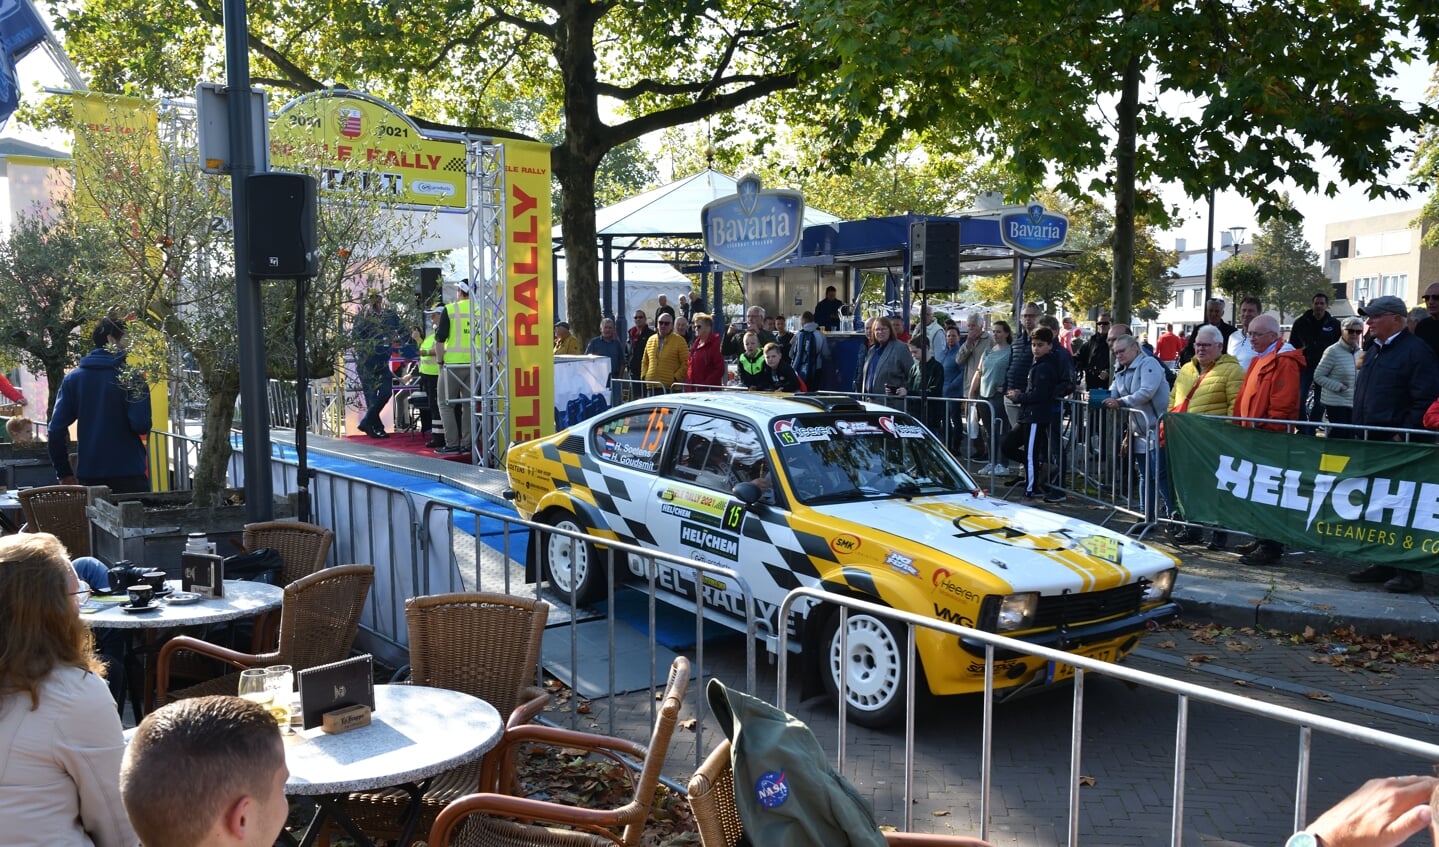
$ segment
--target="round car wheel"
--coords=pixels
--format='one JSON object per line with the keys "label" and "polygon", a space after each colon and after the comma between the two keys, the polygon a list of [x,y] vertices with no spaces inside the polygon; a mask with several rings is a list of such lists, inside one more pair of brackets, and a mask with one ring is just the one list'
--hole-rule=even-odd
{"label": "round car wheel", "polygon": [[[573,598],[573,605],[583,605],[598,599],[605,588],[600,578],[603,565],[594,544],[556,533],[547,533],[543,546],[543,568],[545,577],[554,592],[564,599]],[[561,530],[583,532],[583,528],[567,513],[546,520],[549,525]]]}
{"label": "round car wheel", "polygon": [[841,658],[840,615],[837,611],[827,620],[823,642],[826,647],[827,664],[821,675],[826,689],[833,699],[839,699],[841,674],[845,675],[844,696],[849,720],[866,727],[884,727],[903,720],[905,704],[905,660],[906,638],[904,629],[869,614],[850,612],[847,623],[846,654]]}

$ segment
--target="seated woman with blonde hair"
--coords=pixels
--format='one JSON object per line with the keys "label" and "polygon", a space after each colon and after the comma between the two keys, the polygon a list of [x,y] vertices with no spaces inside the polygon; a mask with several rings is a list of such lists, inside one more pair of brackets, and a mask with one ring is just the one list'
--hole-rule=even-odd
{"label": "seated woman with blonde hair", "polygon": [[127,818],[119,790],[119,774],[124,745],[122,728],[87,626],[81,621],[79,610],[90,590],[78,580],[61,543],[52,534],[17,534],[0,539],[0,820],[4,820],[5,845],[73,845],[77,847],[133,847],[139,842]]}

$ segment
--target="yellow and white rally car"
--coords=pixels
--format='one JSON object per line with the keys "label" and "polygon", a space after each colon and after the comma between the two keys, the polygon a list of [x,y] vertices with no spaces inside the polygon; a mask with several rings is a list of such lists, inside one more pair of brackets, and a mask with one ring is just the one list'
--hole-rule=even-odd
{"label": "yellow and white rally car", "polygon": [[[896,410],[830,395],[712,392],[662,395],[625,404],[545,439],[511,445],[506,460],[512,500],[522,516],[557,527],[588,532],[597,542],[576,544],[561,534],[531,533],[529,564],[560,594],[587,603],[605,592],[603,541],[613,539],[731,568],[754,592],[758,628],[772,651],[777,645],[777,608],[791,588],[809,586],[1087,656],[1117,661],[1131,651],[1146,628],[1178,616],[1178,606],[1170,601],[1178,562],[1159,550],[1091,523],[985,496],[930,431]],[[842,658],[836,606],[807,604],[787,623],[805,659],[825,659],[816,669],[833,697],[843,668],[850,719],[865,725],[885,725],[903,716],[905,629],[867,614],[850,613]],[[935,695],[983,691],[984,649],[978,644],[920,627],[915,636],[924,682]],[[725,580],[658,562],[657,589],[662,600],[693,610],[697,587],[705,614],[745,632],[745,602],[739,589]],[[1066,678],[1072,669],[1027,656],[996,655],[995,685],[1012,689]],[[616,579],[647,584],[645,564],[618,558]]]}

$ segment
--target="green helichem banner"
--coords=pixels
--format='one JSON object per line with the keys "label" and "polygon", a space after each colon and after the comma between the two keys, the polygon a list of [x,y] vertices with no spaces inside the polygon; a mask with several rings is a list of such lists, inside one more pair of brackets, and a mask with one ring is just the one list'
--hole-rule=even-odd
{"label": "green helichem banner", "polygon": [[1331,439],[1262,431],[1199,415],[1165,415],[1166,457],[1177,504],[1187,520],[1229,528],[1364,564],[1381,564],[1439,573],[1439,445]]}

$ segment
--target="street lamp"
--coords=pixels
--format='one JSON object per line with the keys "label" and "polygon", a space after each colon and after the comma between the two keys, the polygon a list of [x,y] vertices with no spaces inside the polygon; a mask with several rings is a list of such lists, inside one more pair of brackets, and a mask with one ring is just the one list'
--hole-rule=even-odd
{"label": "street lamp", "polygon": [[1246,228],[1242,226],[1234,226],[1229,228],[1229,232],[1231,236],[1231,243],[1234,257],[1238,257],[1240,253],[1240,248]]}
{"label": "street lamp", "polygon": [[[1233,226],[1228,229],[1231,239],[1231,244],[1234,258],[1238,259],[1240,252],[1240,248],[1246,228],[1242,226]],[[1238,303],[1231,303],[1231,322],[1237,321],[1237,313]]]}

